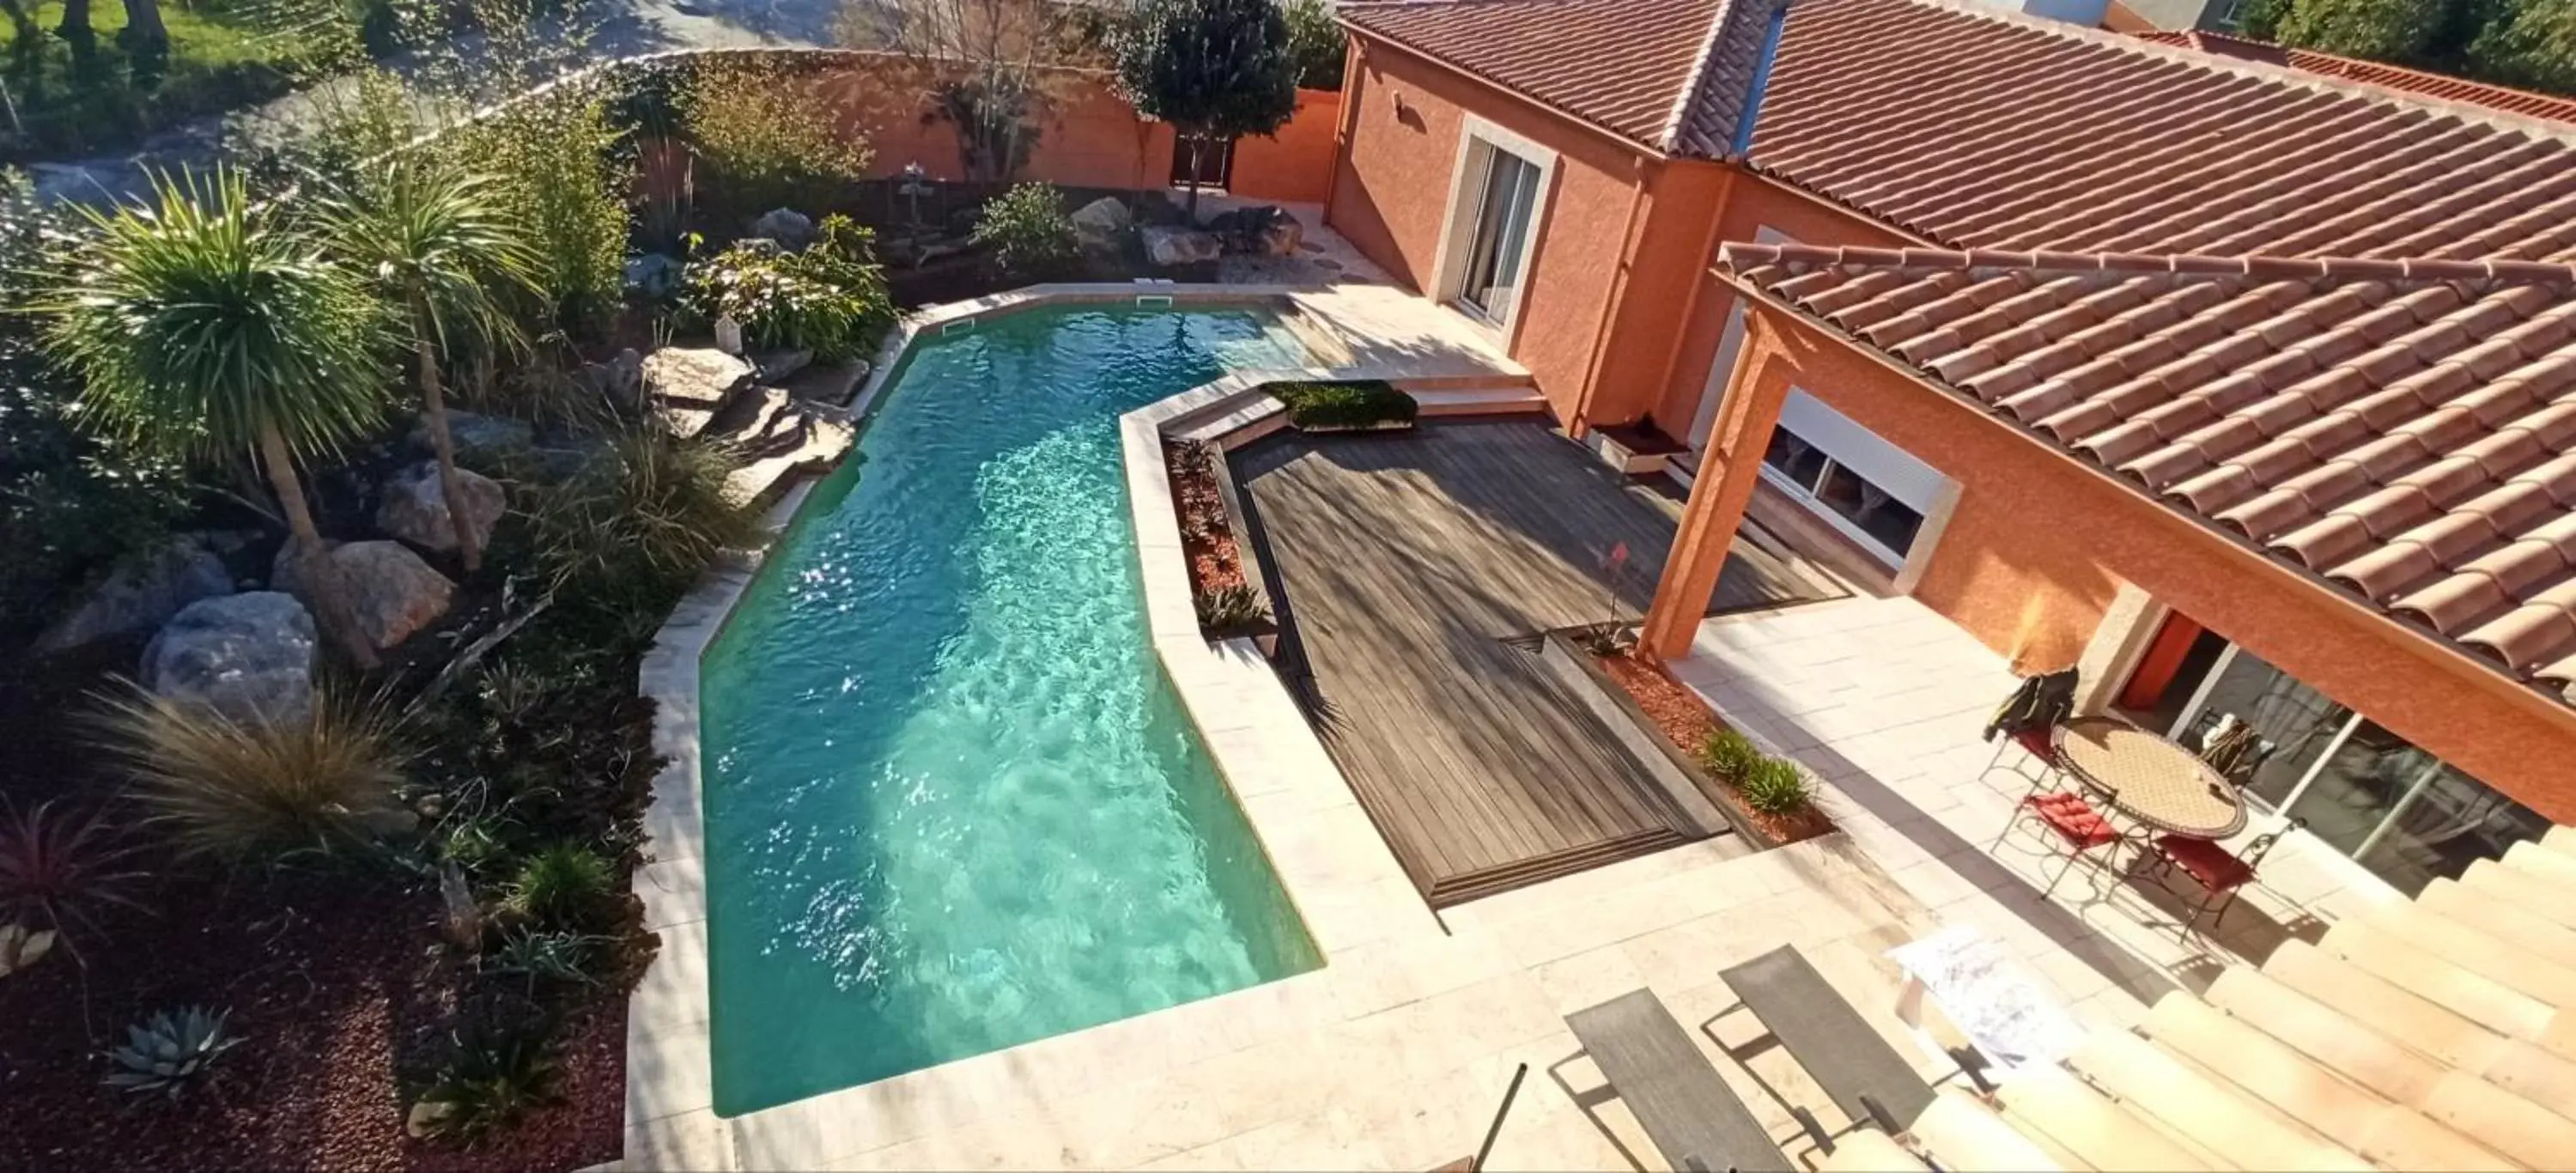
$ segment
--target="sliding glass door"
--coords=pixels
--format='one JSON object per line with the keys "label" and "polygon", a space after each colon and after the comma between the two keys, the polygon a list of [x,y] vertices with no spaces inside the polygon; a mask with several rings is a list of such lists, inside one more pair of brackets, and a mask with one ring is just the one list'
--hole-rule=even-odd
{"label": "sliding glass door", "polygon": [[1527,237],[1541,173],[1537,166],[1506,151],[1488,145],[1483,148],[1486,159],[1473,236],[1458,301],[1495,323],[1507,322],[1520,285]]}

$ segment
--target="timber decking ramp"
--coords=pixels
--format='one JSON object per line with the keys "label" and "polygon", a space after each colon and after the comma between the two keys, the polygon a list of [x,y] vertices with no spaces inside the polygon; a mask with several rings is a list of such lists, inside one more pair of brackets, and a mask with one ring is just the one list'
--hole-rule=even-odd
{"label": "timber decking ramp", "polygon": [[[1673,845],[1697,833],[1571,687],[1532,650],[1537,632],[1610,618],[1603,553],[1623,541],[1630,555],[1618,589],[1620,615],[1634,620],[1650,596],[1678,521],[1677,503],[1616,473],[1571,442],[1531,422],[1432,422],[1410,433],[1269,437],[1233,455],[1283,628],[1282,670],[1394,853],[1433,906],[1456,903]],[[1739,538],[1718,588],[1715,611],[1779,604],[1835,594],[1806,567],[1775,558]]]}

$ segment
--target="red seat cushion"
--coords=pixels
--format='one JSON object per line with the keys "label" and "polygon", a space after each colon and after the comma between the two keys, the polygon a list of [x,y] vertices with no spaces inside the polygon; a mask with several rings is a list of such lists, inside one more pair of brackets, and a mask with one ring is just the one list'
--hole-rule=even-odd
{"label": "red seat cushion", "polygon": [[2028,728],[2014,731],[2010,737],[2028,753],[2045,761],[2054,762],[2055,756],[2051,730],[2044,728]]}
{"label": "red seat cushion", "polygon": [[2031,796],[2025,803],[2047,826],[2077,851],[2082,851],[2114,842],[2120,837],[2116,829],[2080,796],[2070,792]]}
{"label": "red seat cushion", "polygon": [[2213,892],[2224,892],[2253,881],[2254,869],[2212,841],[2165,834],[2156,840],[2158,849],[2202,886]]}

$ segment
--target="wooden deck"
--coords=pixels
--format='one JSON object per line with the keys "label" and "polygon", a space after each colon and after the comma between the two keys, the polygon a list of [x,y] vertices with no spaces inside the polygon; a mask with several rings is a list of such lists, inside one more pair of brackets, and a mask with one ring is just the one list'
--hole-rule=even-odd
{"label": "wooden deck", "polygon": [[[1281,663],[1330,749],[1402,864],[1434,905],[1450,904],[1668,846],[1697,833],[1579,697],[1519,637],[1611,617],[1613,592],[1602,556],[1620,542],[1630,555],[1614,589],[1622,617],[1640,615],[1678,523],[1679,503],[1616,474],[1577,446],[1532,422],[1432,423],[1410,434],[1311,438],[1290,434],[1257,443],[1234,456],[1287,634]],[[1810,569],[1739,541],[1721,579],[1714,611],[1776,605],[1837,593]]]}

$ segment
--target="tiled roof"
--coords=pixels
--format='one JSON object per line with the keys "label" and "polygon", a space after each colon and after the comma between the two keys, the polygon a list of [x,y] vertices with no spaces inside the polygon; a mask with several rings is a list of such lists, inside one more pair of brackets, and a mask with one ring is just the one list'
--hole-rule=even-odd
{"label": "tiled roof", "polygon": [[2260,61],[2438,99],[2461,102],[2537,118],[2576,123],[2576,99],[2528,91],[2221,33],[2192,30],[2150,30],[2134,34],[2142,39],[2245,60]]}
{"label": "tiled roof", "polygon": [[1916,0],[1799,0],[1792,11],[1750,157],[1755,168],[1948,246],[2092,251],[2526,257],[2553,225],[2576,224],[2576,179],[2565,128],[2499,114],[2476,117],[2289,70],[2148,44],[2126,36]]}
{"label": "tiled roof", "polygon": [[2128,480],[2176,509],[2208,519],[2282,561],[2324,577],[2395,617],[2449,638],[2513,675],[2576,702],[2576,269],[2564,242],[2495,250],[2558,257],[2553,263],[2406,260],[2385,247],[2360,257],[2154,256],[1725,244],[1719,270]]}
{"label": "tiled roof", "polygon": [[1360,35],[1383,40],[1455,67],[1624,138],[1666,153],[1713,158],[1727,155],[1770,13],[1787,0],[1381,0],[1340,5],[1342,22]]}

